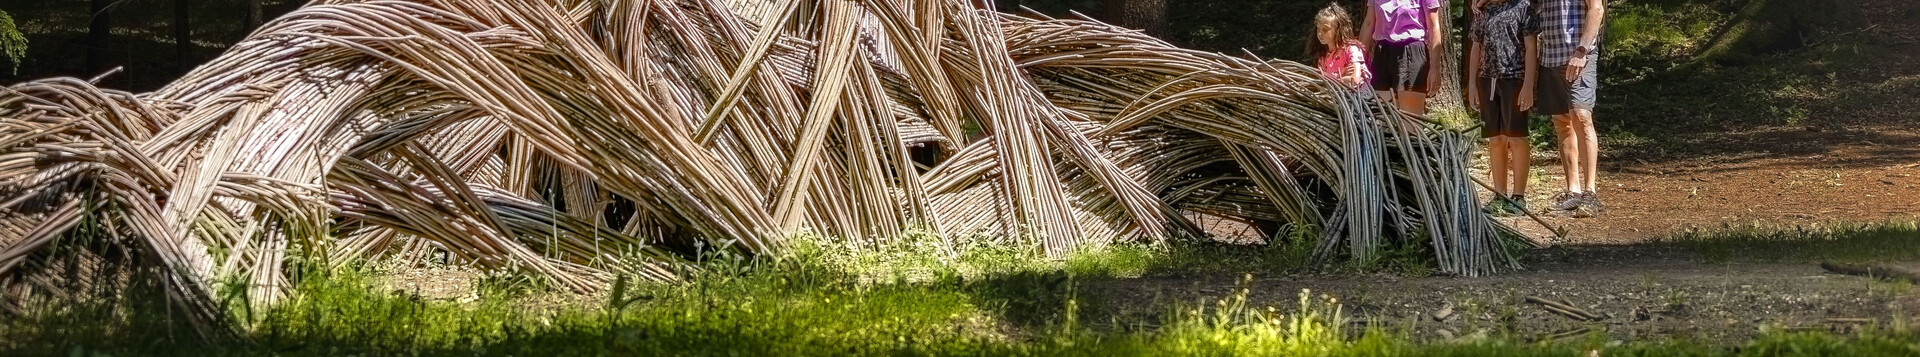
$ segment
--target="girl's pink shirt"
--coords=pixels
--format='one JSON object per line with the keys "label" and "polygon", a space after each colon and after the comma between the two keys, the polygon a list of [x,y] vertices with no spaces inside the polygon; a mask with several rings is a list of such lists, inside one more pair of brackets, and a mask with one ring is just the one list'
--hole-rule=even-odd
{"label": "girl's pink shirt", "polygon": [[1350,40],[1341,48],[1345,51],[1329,51],[1318,60],[1318,66],[1325,76],[1343,82],[1349,82],[1345,74],[1348,68],[1353,68],[1360,74],[1359,83],[1343,83],[1349,86],[1357,88],[1370,81],[1371,77],[1364,55],[1357,41]]}

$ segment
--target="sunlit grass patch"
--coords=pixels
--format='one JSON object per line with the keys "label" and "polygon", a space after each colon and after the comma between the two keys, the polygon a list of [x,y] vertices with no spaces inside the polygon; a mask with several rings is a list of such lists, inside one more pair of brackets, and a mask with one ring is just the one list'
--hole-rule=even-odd
{"label": "sunlit grass patch", "polygon": [[[1250,303],[1251,279],[1245,278],[1228,296],[1164,304],[1167,313],[1155,320],[1095,321],[1081,309],[1101,303],[1080,292],[1064,268],[1025,271],[976,280],[911,283],[865,283],[773,268],[779,263],[767,263],[723,276],[719,268],[680,284],[626,283],[597,302],[545,307],[528,306],[529,295],[496,294],[471,302],[425,299],[400,291],[384,291],[376,282],[382,271],[357,267],[331,271],[300,284],[293,298],[257,316],[261,319],[238,338],[204,340],[182,333],[179,321],[167,321],[164,305],[118,305],[136,314],[72,315],[40,314],[0,324],[0,355],[847,355],[1234,356],[1257,355],[1296,356],[1585,356],[1592,355],[1689,356],[1909,355],[1920,350],[1910,331],[1896,330],[1852,336],[1804,333],[1767,332],[1753,342],[1728,348],[1685,341],[1613,341],[1600,334],[1563,340],[1531,342],[1506,334],[1475,334],[1447,340],[1419,340],[1407,329],[1388,326],[1359,327],[1350,323],[1338,298],[1301,290],[1298,300],[1280,307]],[[126,295],[121,300],[150,301],[158,295]]]}
{"label": "sunlit grass patch", "polygon": [[[553,296],[575,296],[543,284],[521,283],[511,271],[474,275],[474,298],[428,298],[383,284],[400,264],[349,264],[339,268],[305,270],[288,299],[266,311],[236,311],[252,322],[237,336],[200,338],[146,285],[46,306],[30,315],[0,322],[0,355],[604,355],[688,355],[1247,356],[1587,356],[1592,355],[1687,356],[1910,355],[1920,350],[1904,323],[1849,336],[1771,331],[1748,343],[1728,347],[1688,341],[1615,341],[1603,333],[1556,340],[1535,340],[1533,333],[1498,329],[1447,339],[1417,338],[1418,321],[1353,324],[1340,298],[1304,289],[1294,301],[1268,305],[1252,302],[1254,276],[1304,270],[1311,252],[1283,241],[1266,247],[1193,245],[1120,245],[1055,261],[1016,251],[922,249],[906,243],[889,252],[795,249],[796,255],[742,259],[715,253],[678,283],[663,284],[620,278],[608,292],[554,303]],[[1159,314],[1110,314],[1117,302],[1081,286],[1092,279],[1127,279],[1158,274],[1231,274],[1242,279],[1229,294],[1192,300],[1157,301],[1146,305]],[[1762,230],[1728,231],[1677,244],[1701,244],[1706,247],[1769,244],[1872,246],[1917,229],[1909,222],[1785,234]]]}
{"label": "sunlit grass patch", "polygon": [[1860,261],[1920,259],[1920,222],[1901,220],[1875,223],[1852,223],[1846,222],[1789,226],[1777,226],[1756,224],[1728,225],[1718,229],[1691,230],[1651,243],[1657,245],[1674,245],[1696,252],[1708,261],[1719,262],[1734,260],[1775,261],[1817,261],[1824,260],[1850,262]]}

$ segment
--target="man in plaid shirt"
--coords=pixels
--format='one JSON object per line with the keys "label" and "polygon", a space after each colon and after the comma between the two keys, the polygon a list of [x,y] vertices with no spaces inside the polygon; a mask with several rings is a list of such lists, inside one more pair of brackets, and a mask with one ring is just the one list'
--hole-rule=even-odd
{"label": "man in plaid shirt", "polygon": [[1598,143],[1592,114],[1598,86],[1596,64],[1600,34],[1603,27],[1604,0],[1536,0],[1539,7],[1539,61],[1541,77],[1536,86],[1535,111],[1553,116],[1567,182],[1566,192],[1552,204],[1550,212],[1587,218],[1603,209],[1595,192],[1597,171]]}

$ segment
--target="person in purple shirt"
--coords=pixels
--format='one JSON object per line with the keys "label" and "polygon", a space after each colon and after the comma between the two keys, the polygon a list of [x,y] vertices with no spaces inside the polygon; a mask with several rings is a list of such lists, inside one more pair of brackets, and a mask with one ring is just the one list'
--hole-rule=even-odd
{"label": "person in purple shirt", "polygon": [[1439,8],[1446,5],[1438,0],[1368,0],[1365,18],[1361,27],[1366,48],[1371,50],[1372,87],[1385,100],[1391,101],[1402,110],[1417,115],[1425,115],[1427,99],[1433,91],[1431,77],[1437,77],[1437,67],[1428,64],[1437,62],[1443,51],[1428,51],[1429,48],[1443,48],[1441,41],[1447,30],[1439,27]]}

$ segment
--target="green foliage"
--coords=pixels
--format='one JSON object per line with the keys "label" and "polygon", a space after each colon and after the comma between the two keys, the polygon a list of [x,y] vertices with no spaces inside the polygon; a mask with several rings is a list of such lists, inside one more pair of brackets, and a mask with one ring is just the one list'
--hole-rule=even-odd
{"label": "green foliage", "polygon": [[12,65],[13,72],[17,73],[22,60],[25,56],[27,47],[27,39],[18,31],[17,26],[11,16],[4,11],[0,11],[0,53],[6,57]]}
{"label": "green foliage", "polygon": [[1739,3],[1728,20],[1701,55],[1705,59],[1727,63],[1742,63],[1749,62],[1759,56],[1771,55],[1799,49],[1828,35],[1860,26],[1856,20],[1861,16],[1850,5],[1850,1],[1749,0]]}
{"label": "green foliage", "polygon": [[1631,2],[1617,2],[1607,12],[1606,34],[1603,52],[1610,81],[1631,82],[1653,74],[1666,71],[1688,62],[1714,39],[1707,35],[1726,25],[1731,17],[1724,12],[1729,6],[1727,1],[1667,1],[1653,3]]}
{"label": "green foliage", "polygon": [[1766,0],[1651,0],[1614,3],[1609,13],[1607,41],[1601,63],[1602,97],[1596,109],[1607,152],[1645,160],[1668,156],[1692,156],[1715,150],[1726,150],[1723,133],[1771,127],[1833,126],[1886,117],[1873,111],[1909,107],[1906,94],[1920,87],[1920,81],[1886,75],[1874,62],[1888,55],[1890,43],[1871,32],[1861,33],[1860,8],[1852,1],[1821,2]]}

